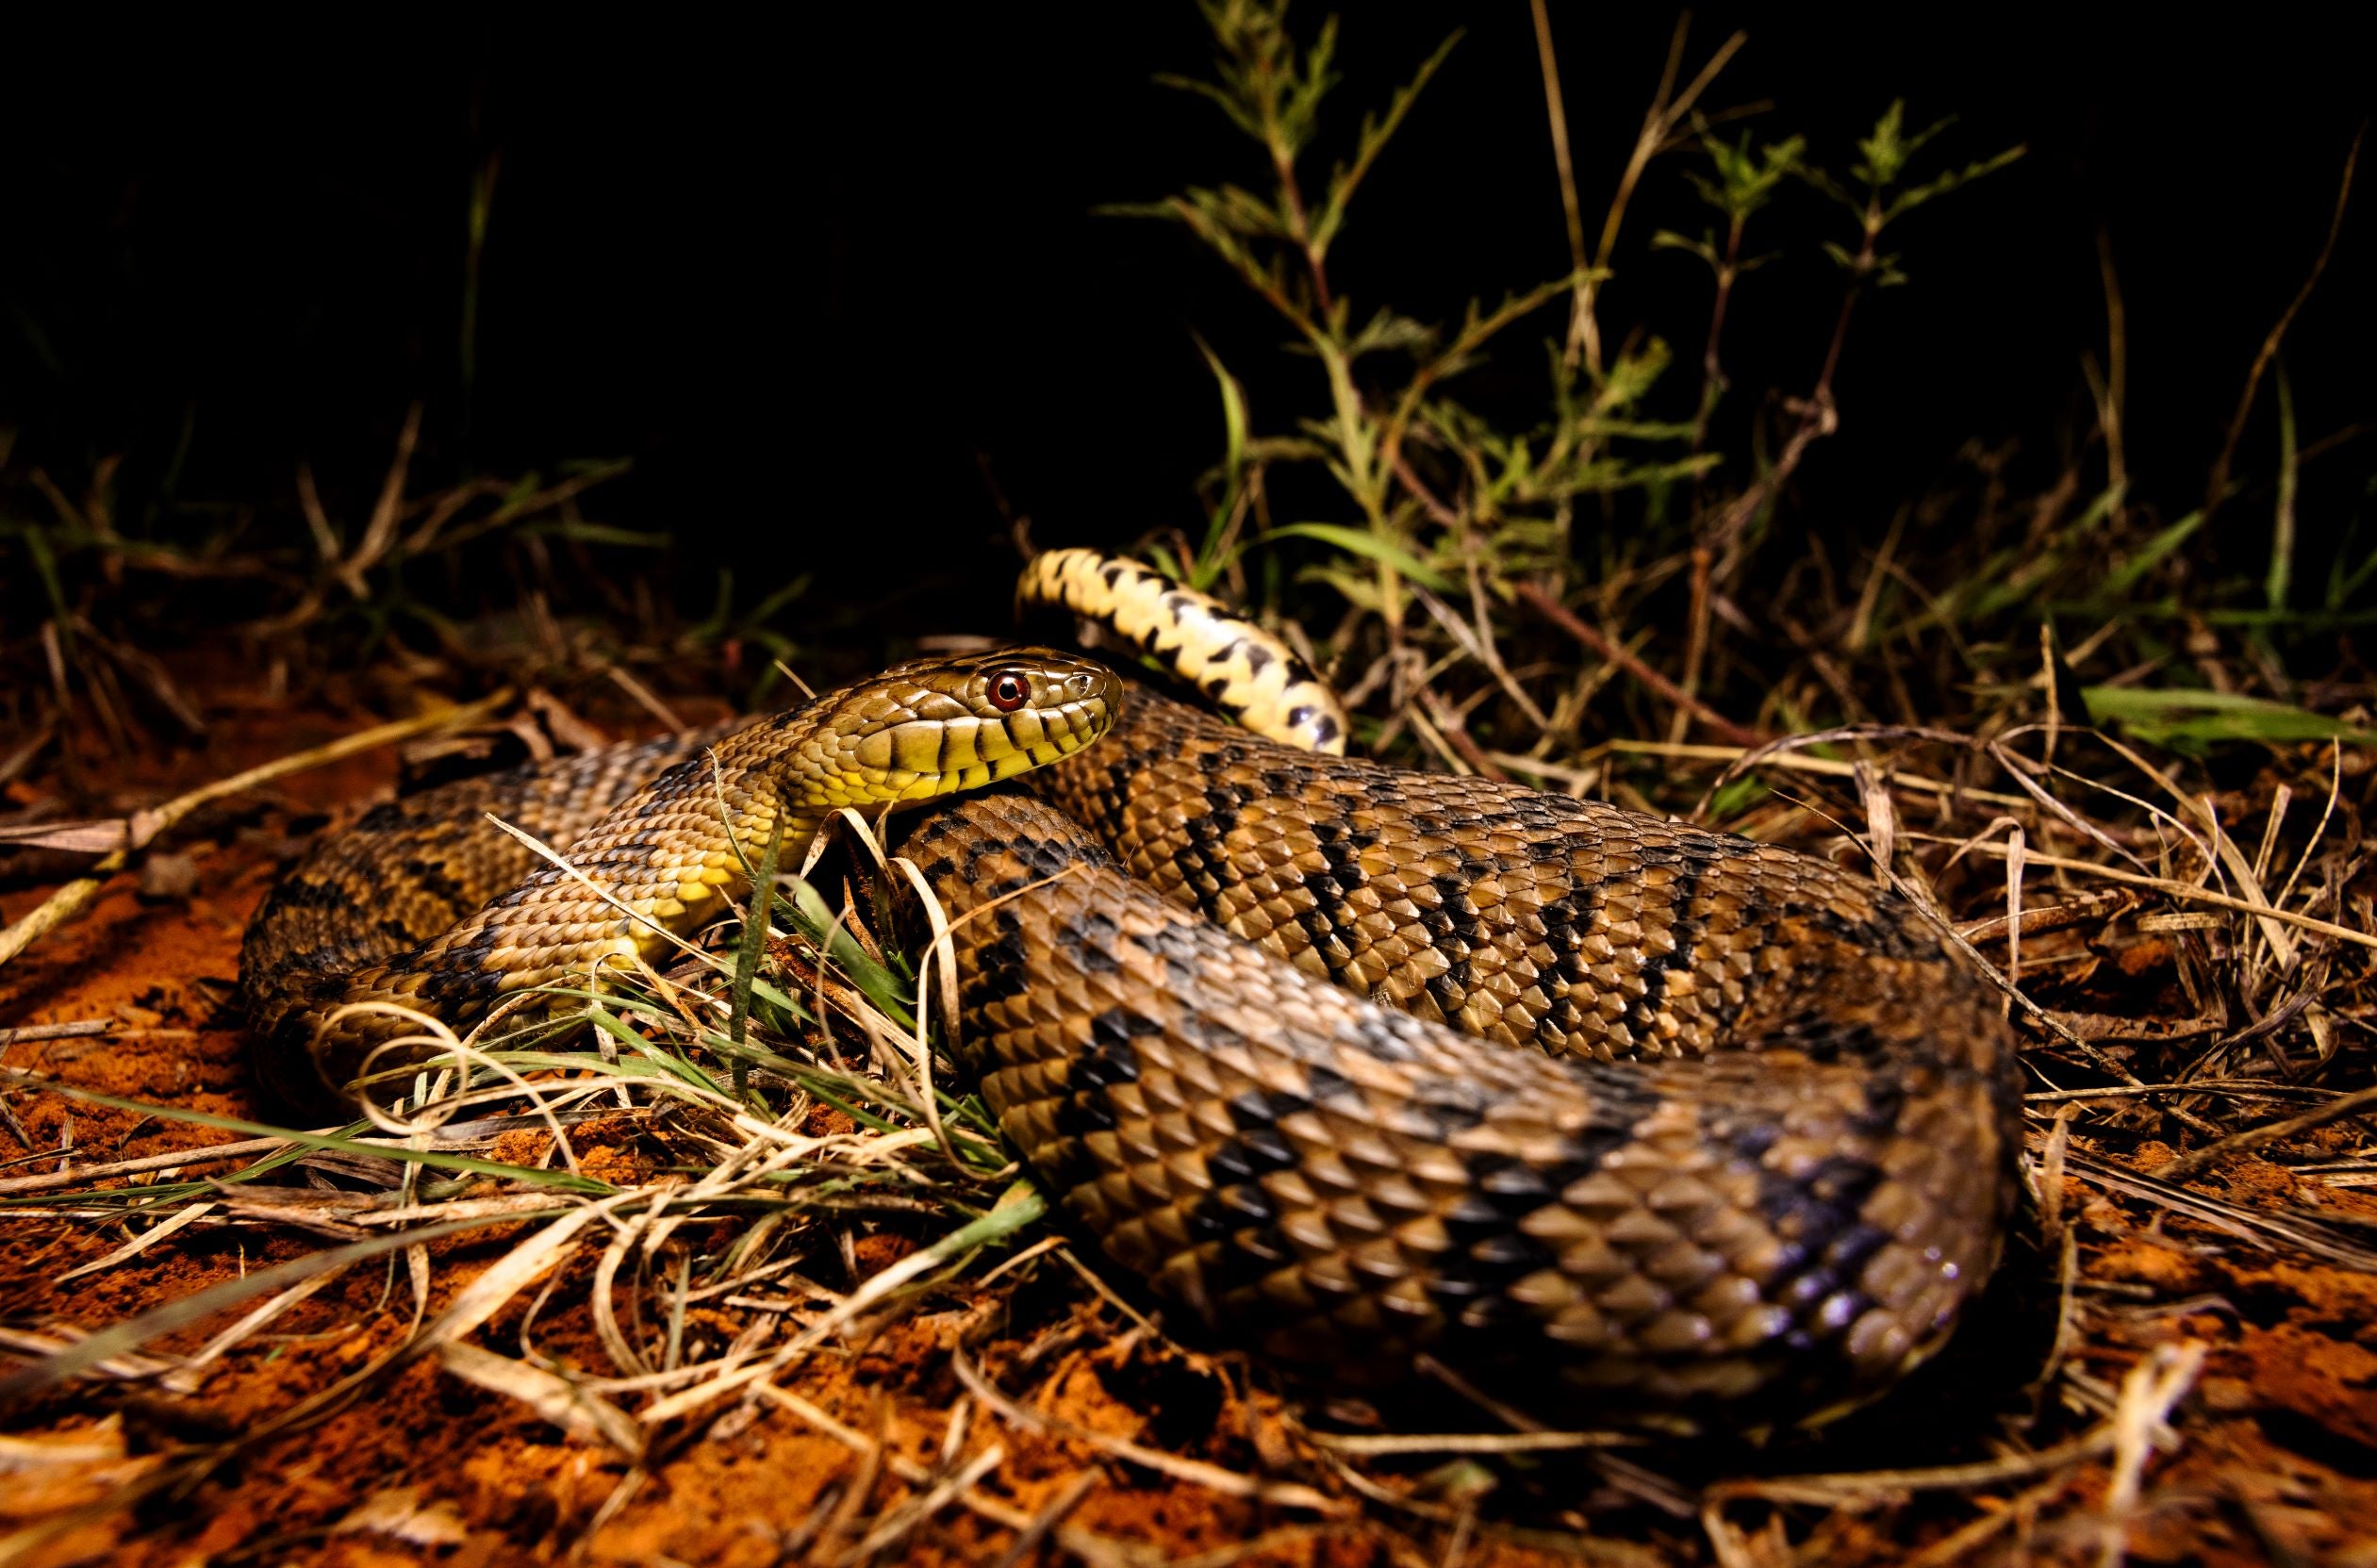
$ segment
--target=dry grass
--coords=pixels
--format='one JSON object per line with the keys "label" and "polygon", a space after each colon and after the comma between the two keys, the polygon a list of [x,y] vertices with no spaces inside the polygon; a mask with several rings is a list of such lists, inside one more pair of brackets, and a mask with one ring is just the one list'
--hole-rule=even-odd
{"label": "dry grass", "polygon": [[[1442,330],[1345,305],[1327,270],[1332,229],[1410,102],[1395,98],[1322,191],[1299,184],[1326,71],[1260,7],[1215,4],[1224,107],[1263,150],[1270,185],[1159,203],[1235,267],[1324,371],[1312,420],[1264,437],[1217,361],[1230,445],[1210,481],[1207,536],[1147,540],[1149,553],[1271,613],[1350,697],[1374,754],[1667,811],[1862,867],[1931,911],[2001,988],[2025,1044],[2032,1198],[2001,1280],[1944,1358],[1896,1397],[1828,1432],[1684,1444],[1538,1429],[1448,1387],[1384,1411],[1309,1398],[1267,1370],[1165,1338],[1164,1322],[1077,1250],[944,1064],[946,1010],[923,943],[887,913],[914,888],[855,822],[813,882],[786,875],[743,933],[725,926],[556,1027],[445,1041],[457,1066],[374,1122],[309,1132],[8,1068],[7,1225],[79,1261],[21,1298],[42,1301],[198,1246],[237,1248],[241,1271],[106,1321],[11,1311],[7,1467],[84,1466],[99,1483],[0,1540],[0,1563],[46,1561],[108,1518],[170,1544],[172,1501],[240,1486],[241,1467],[436,1369],[600,1454],[604,1494],[553,1544],[587,1555],[668,1477],[773,1423],[817,1437],[843,1466],[771,1544],[776,1560],[1063,1555],[1093,1562],[1552,1558],[1615,1563],[2377,1561],[2368,1330],[2377,1273],[2369,678],[2335,636],[2364,619],[2377,560],[2339,553],[2324,586],[2294,570],[2296,476],[2353,435],[2298,440],[2288,404],[2266,482],[2232,436],[2203,509],[2168,520],[2135,499],[2121,441],[2125,349],[2114,271],[2091,420],[2056,472],[2018,492],[2013,454],[1982,448],[1866,548],[1791,522],[1791,480],[1812,442],[1853,438],[1828,391],[1859,297],[1899,264],[1882,239],[1897,214],[2000,161],[1910,173],[1923,141],[1893,113],[1842,177],[1792,140],[1726,142],[1711,94],[1733,41],[1692,67],[1681,35],[1595,239],[1570,175],[1551,26],[1537,14],[1575,272]],[[99,874],[172,853],[177,805],[144,816],[77,813],[104,768],[207,721],[161,656],[174,619],[123,584],[245,585],[254,613],[238,633],[282,693],[310,691],[329,667],[292,632],[300,610],[341,617],[349,663],[437,691],[510,682],[531,694],[457,746],[517,735],[533,753],[596,738],[567,703],[609,689],[673,726],[672,653],[765,632],[784,598],[688,629],[626,599],[569,618],[544,589],[584,546],[629,547],[575,509],[593,475],[412,494],[407,437],[351,540],[305,485],[300,549],[140,543],[43,478],[53,520],[11,525],[49,607],[0,652],[17,692],[0,778],[30,800],[0,831]],[[1792,180],[1847,212],[1838,332],[1806,387],[1744,410],[1724,377],[1723,325],[1747,228]],[[1663,407],[1645,338],[1601,318],[1633,193],[1675,157],[1702,159],[1715,226],[1695,241],[1713,284],[1698,380]],[[1566,304],[1543,425],[1497,432],[1452,397],[1461,370],[1534,309]],[[390,566],[407,554],[493,548],[521,589],[493,639],[405,600]],[[131,1159],[37,1144],[19,1113],[58,1096],[96,1114],[176,1119],[235,1141]],[[355,1290],[371,1354],[292,1391],[271,1383],[280,1328]],[[305,1538],[358,1530],[435,1547],[452,1468],[437,1462]],[[231,1386],[260,1391],[237,1428],[128,1453],[113,1420]],[[2220,508],[2269,507],[2276,544],[2266,572],[2207,581],[2198,547]],[[1276,524],[1270,505],[1318,466],[1337,487],[1335,521]],[[117,1027],[94,1018],[0,1032],[0,1048]],[[74,911],[61,906],[0,938],[1,963]]]}
{"label": "dry grass", "polygon": [[[109,1386],[182,1398],[253,1354],[282,1316],[351,1270],[387,1268],[398,1332],[370,1361],[222,1442],[195,1445],[7,1543],[17,1561],[104,1515],[192,1487],[424,1362],[617,1456],[619,1509],[689,1443],[770,1416],[798,1420],[873,1467],[863,1508],[846,1491],[817,1528],[842,1560],[893,1553],[954,1512],[1098,1563],[1150,1561],[1147,1543],[1066,1521],[1119,1467],[1253,1508],[1265,1551],[1332,1532],[1434,1557],[1466,1540],[1645,1563],[1701,1549],[1732,1565],[1829,1541],[1842,1560],[1890,1560],[1876,1542],[1922,1542],[1921,1561],[1989,1560],[2017,1537],[2051,1560],[2118,1557],[2133,1527],[2220,1513],[2198,1477],[2175,1492],[2155,1477],[2206,1416],[2187,1401],[2235,1310],[2207,1281],[2295,1260],[2377,1275],[2368,1114],[2369,896],[2359,883],[2369,768],[2343,739],[2277,749],[2238,783],[2213,788],[2190,761],[2073,725],[1855,726],[1758,745],[1558,740],[1448,722],[1511,695],[1464,654],[1378,713],[1382,733],[1464,734],[1503,771],[1647,807],[1700,808],[1735,829],[1861,863],[1940,914],[2007,992],[2033,1080],[2030,1172],[2038,1201],[2002,1288],[1966,1330],[1974,1351],[1943,1385],[1977,1398],[1935,1463],[1839,1462],[1891,1451],[1890,1406],[1828,1440],[1789,1439],[1765,1451],[1518,1428],[1456,1397],[1425,1410],[1444,1435],[1384,1434],[1359,1409],[1279,1401],[1258,1368],[1229,1372],[1251,1443],[1199,1433],[1173,1446],[1094,1429],[1065,1414],[1042,1345],[1122,1333],[1150,1364],[1199,1363],[1081,1257],[932,1049],[940,998],[918,999],[889,900],[906,883],[856,822],[826,866],[838,899],[785,872],[763,951],[730,924],[620,993],[583,994],[573,1024],[446,1043],[472,1079],[426,1083],[381,1124],[306,1132],[115,1098],[11,1069],[10,1088],[200,1123],[239,1139],[204,1152],[35,1169],[0,1176],[0,1196],[27,1222],[111,1239],[74,1273],[96,1276],[203,1237],[309,1238],[300,1255],[109,1324],[20,1323],[9,1345],[28,1360],[0,1394],[54,1421],[107,1405]],[[950,1302],[971,1325],[944,1352],[961,1396],[933,1463],[908,1458],[819,1399],[816,1370]],[[1090,1458],[1066,1507],[1026,1508],[1004,1469],[1026,1445],[1054,1444]],[[538,1345],[541,1303],[578,1296],[569,1354]],[[629,1173],[578,1149],[586,1128],[650,1153]],[[2121,1272],[2142,1247],[2185,1283],[2168,1288]],[[433,1248],[456,1237],[495,1241],[449,1269]],[[590,1022],[596,1055],[555,1048]]]}

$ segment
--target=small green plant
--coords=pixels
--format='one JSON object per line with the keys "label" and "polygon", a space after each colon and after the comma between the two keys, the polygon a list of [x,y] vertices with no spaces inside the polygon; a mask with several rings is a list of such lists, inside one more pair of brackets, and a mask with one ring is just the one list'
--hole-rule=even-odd
{"label": "small green plant", "polygon": [[[2218,468],[2222,476],[2264,369],[2275,389],[2281,444],[2268,570],[2206,584],[2188,556],[2217,502],[2167,522],[2136,499],[2119,438],[2125,353],[2118,280],[2106,251],[2107,371],[2088,358],[2100,421],[2055,488],[2017,505],[1994,476],[2005,458],[1973,449],[1974,469],[1908,508],[1863,560],[1833,558],[1854,533],[1777,526],[1808,450],[1843,430],[1835,390],[1862,300],[1910,280],[1904,222],[2019,159],[2019,145],[1962,160],[1941,157],[1953,119],[1917,123],[1893,100],[1855,144],[1833,156],[1800,134],[1768,132],[1712,104],[1713,86],[1745,41],[1731,35],[1692,68],[1681,25],[1602,221],[1590,237],[1572,174],[1548,10],[1536,7],[1543,81],[1573,267],[1439,322],[1345,292],[1331,274],[1357,197],[1461,42],[1448,36],[1327,161],[1339,79],[1335,18],[1299,36],[1281,0],[1199,0],[1216,49],[1211,76],[1161,78],[1209,102],[1258,154],[1255,176],[1112,210],[1177,223],[1231,271],[1289,334],[1288,350],[1312,368],[1312,402],[1288,421],[1259,420],[1239,374],[1200,340],[1224,412],[1223,459],[1202,481],[1202,533],[1153,537],[1147,553],[1171,573],[1335,627],[1314,654],[1369,711],[1372,742],[1411,734],[1441,757],[1479,765],[1471,729],[1536,758],[1575,747],[1584,708],[1608,690],[1662,708],[1671,741],[1696,727],[1725,741],[1876,716],[1859,670],[1879,665],[1902,722],[1936,720],[1953,692],[2043,691],[2033,657],[2039,625],[2115,669],[2157,668],[2174,651],[2154,621],[2237,627],[2276,670],[2275,638],[2352,622],[2376,569],[2337,556],[2319,606],[2298,605],[2295,409],[2275,349],[2292,308],[2264,347]],[[1797,386],[1736,388],[1725,355],[1742,277],[1793,249],[1828,256],[1837,278],[1829,337]],[[1620,269],[1659,265],[1662,253],[1696,261],[1709,280],[1708,319],[1684,333],[1608,318],[1607,288]],[[1514,422],[1465,396],[1463,373],[1531,335],[1544,368],[1540,412]],[[1708,215],[1695,233],[1659,228],[1639,247],[1623,243],[1637,198],[1661,164],[1675,163]],[[2265,738],[2270,726],[2227,706],[2195,712],[2185,734]],[[1446,697],[1430,683],[1464,663],[1490,678]],[[1580,641],[1600,668],[1562,672]],[[1537,323],[1564,301],[1568,320],[1555,335]],[[2319,734],[2359,734],[2358,724],[2313,721]],[[2283,680],[2262,700],[2290,703]]]}
{"label": "small green plant", "polygon": [[[1252,435],[1242,386],[1209,349],[1205,355],[1221,389],[1229,438],[1201,544],[1170,566],[1198,586],[1218,579],[1246,549],[1297,537],[1330,547],[1305,575],[1330,586],[1399,646],[1409,612],[1406,584],[1443,593],[1475,571],[1498,589],[1511,574],[1560,571],[1574,557],[1576,505],[1586,496],[1636,507],[1652,531],[1608,530],[1657,544],[1679,526],[1735,549],[1812,439],[1835,427],[1830,389],[1857,291],[1905,281],[1901,256],[1881,242],[1905,214],[2020,157],[2020,149],[1920,179],[1917,157],[1946,123],[1908,135],[1901,104],[1886,110],[1843,181],[1810,160],[1805,139],[1722,138],[1699,106],[1741,40],[1732,38],[1682,87],[1673,57],[1592,256],[1574,223],[1575,270],[1471,307],[1457,323],[1428,323],[1385,305],[1358,306],[1332,284],[1329,262],[1361,187],[1461,38],[1450,36],[1358,131],[1352,155],[1315,183],[1305,172],[1336,76],[1334,19],[1300,46],[1275,0],[1205,0],[1204,12],[1219,48],[1213,79],[1164,78],[1212,102],[1263,154],[1264,185],[1196,188],[1162,202],[1116,209],[1177,221],[1220,257],[1288,327],[1320,370],[1327,407],[1278,437]],[[1729,300],[1738,277],[1767,258],[1744,250],[1750,221],[1796,181],[1841,203],[1857,224],[1852,242],[1824,242],[1847,275],[1837,331],[1779,457],[1728,488],[1710,483],[1726,456],[1708,450],[1710,421],[1727,388],[1720,346]],[[1698,386],[1677,418],[1663,412],[1673,352],[1658,334],[1609,332],[1598,314],[1626,208],[1651,158],[1692,147],[1708,161],[1689,175],[1718,222],[1696,239],[1661,231],[1652,244],[1698,256],[1710,269],[1715,288]],[[1461,374],[1533,315],[1565,299],[1571,306],[1565,339],[1547,346],[1546,416],[1528,428],[1502,429],[1460,396]],[[1275,521],[1263,515],[1265,470],[1283,462],[1321,466],[1346,503],[1343,519]],[[1699,502],[1679,511],[1670,499],[1685,480]]]}

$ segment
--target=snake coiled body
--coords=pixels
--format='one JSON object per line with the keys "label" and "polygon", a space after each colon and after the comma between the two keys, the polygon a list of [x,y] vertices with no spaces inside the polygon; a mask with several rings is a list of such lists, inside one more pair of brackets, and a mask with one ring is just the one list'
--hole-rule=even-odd
{"label": "snake coiled body", "polygon": [[[916,818],[903,846],[956,922],[960,1053],[1010,1141],[1109,1258],[1212,1326],[1329,1383],[1370,1386],[1407,1378],[1428,1360],[1553,1422],[1809,1419],[1871,1395],[1939,1344],[1991,1267],[2012,1203],[2017,1106],[2011,1038],[1992,998],[1905,901],[1824,861],[1602,805],[1471,778],[1408,772],[1275,744],[1145,689],[1130,689],[1111,732],[1076,758]],[[517,891],[450,936],[371,964],[413,998],[490,995],[514,974],[558,972],[535,950]],[[269,1051],[287,1052],[337,988],[280,954],[356,950],[300,898],[259,916],[251,996],[283,1003]],[[654,849],[623,843],[639,797],[629,793],[569,856],[619,867]],[[1096,608],[1093,562],[1070,572],[1072,608]],[[541,872],[544,900],[567,900],[567,879]],[[410,881],[378,835],[381,875]],[[446,806],[422,796],[404,808],[434,821]]]}

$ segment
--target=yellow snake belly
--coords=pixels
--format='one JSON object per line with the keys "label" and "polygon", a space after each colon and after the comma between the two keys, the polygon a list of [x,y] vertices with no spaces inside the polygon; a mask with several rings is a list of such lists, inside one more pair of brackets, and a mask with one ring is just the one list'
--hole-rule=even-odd
{"label": "yellow snake belly", "polygon": [[[952,916],[961,994],[956,1047],[1010,1141],[1107,1256],[1213,1329],[1331,1384],[1385,1385],[1432,1362],[1553,1423],[1810,1420],[1870,1396],[1940,1344],[1991,1269],[2013,1201],[2018,1105],[2012,1040],[1992,999],[1906,902],[1822,860],[1598,804],[1488,782],[1393,769],[1275,743],[1143,689],[1110,688],[1122,716],[1086,752],[999,792],[931,807],[903,843]],[[354,914],[313,893],[265,910],[256,1006],[282,1006],[263,1048],[333,1086],[360,1070],[366,1048],[322,1027],[328,999],[401,996],[462,1024],[510,990],[599,959],[624,939],[614,915],[549,867],[453,930],[345,976],[302,975],[297,953],[349,954]],[[620,797],[569,851],[612,883],[668,883],[682,851],[639,834],[651,789]],[[1034,597],[1097,615],[1105,562],[1087,556],[1041,573],[1065,588]],[[420,889],[384,835],[316,851]],[[1310,680],[1239,650],[1216,686]],[[1180,642],[1230,649],[1259,632],[1221,619]],[[557,961],[549,933],[600,928]],[[432,826],[443,804],[404,803]]]}

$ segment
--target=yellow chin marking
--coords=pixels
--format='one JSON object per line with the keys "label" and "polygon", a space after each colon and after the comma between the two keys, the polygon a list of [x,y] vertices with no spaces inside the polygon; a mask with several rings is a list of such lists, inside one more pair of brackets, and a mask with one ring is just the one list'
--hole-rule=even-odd
{"label": "yellow chin marking", "polygon": [[890,732],[893,758],[900,768],[921,773],[938,771],[943,766],[950,721],[926,721],[900,724]]}
{"label": "yellow chin marking", "polygon": [[839,807],[922,801],[1005,779],[1078,752],[1103,730],[1084,705],[1071,702],[1044,709],[1028,708],[995,718],[964,715],[930,719],[910,719],[855,737],[846,754],[850,765],[820,778],[812,777],[790,803],[796,816],[822,816]]}
{"label": "yellow chin marking", "polygon": [[1067,707],[1041,714],[1027,710],[996,721],[969,717],[905,723],[863,736],[851,751],[862,771],[838,773],[810,791],[828,807],[920,801],[975,787],[1057,761],[1081,751],[1096,726]]}
{"label": "yellow chin marking", "polygon": [[[1025,708],[1009,717],[1000,724],[985,727],[986,753],[993,762],[1020,750],[1028,753],[1047,739],[1047,728],[1038,713],[1030,708]],[[1062,723],[1062,714],[1056,716]]]}

